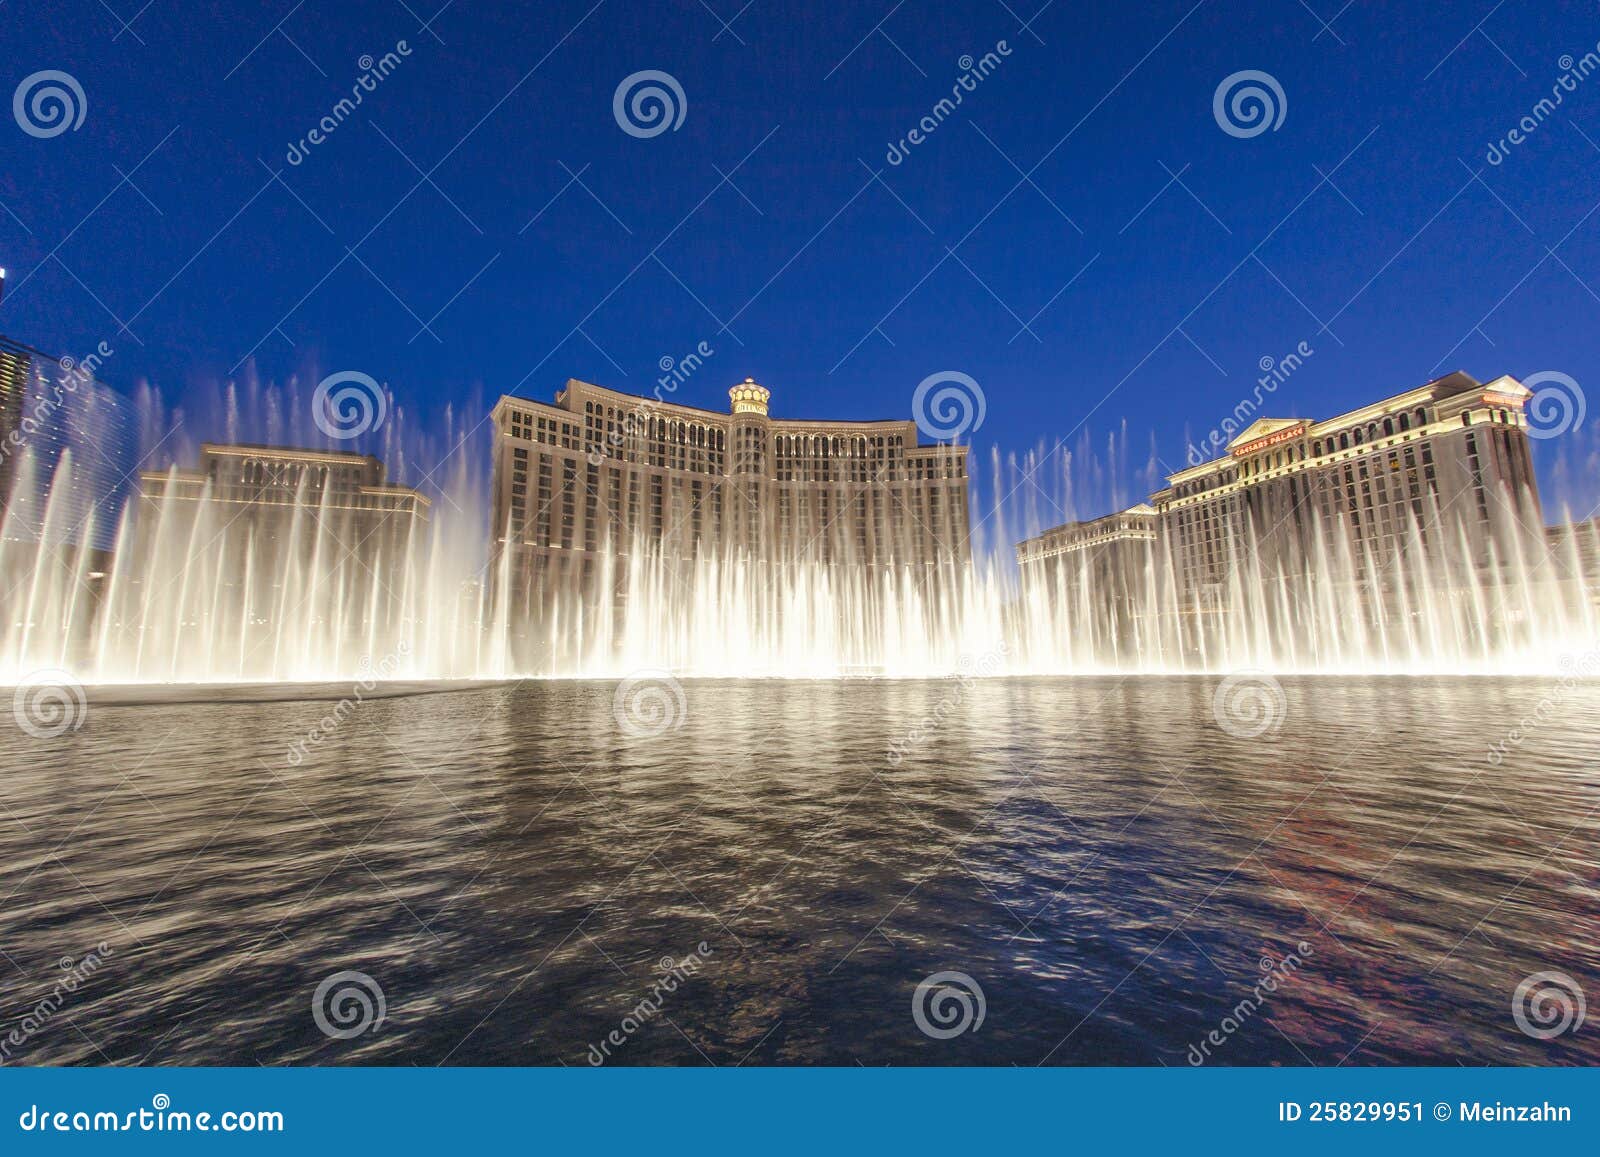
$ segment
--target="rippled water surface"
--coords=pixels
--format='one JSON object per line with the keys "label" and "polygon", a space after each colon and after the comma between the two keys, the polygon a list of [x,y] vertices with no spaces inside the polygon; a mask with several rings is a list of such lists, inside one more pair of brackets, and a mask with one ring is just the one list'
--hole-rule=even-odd
{"label": "rippled water surface", "polygon": [[[1600,1024],[1540,1040],[1521,1031],[1511,1009],[1517,984],[1536,971],[1563,971],[1600,1002],[1599,687],[1534,680],[1287,679],[1277,731],[1246,739],[1219,728],[1212,706],[1217,679],[1199,678],[686,683],[679,727],[649,738],[619,728],[610,682],[533,683],[363,702],[311,743],[332,702],[92,707],[81,730],[43,741],[10,728],[0,763],[0,1038],[10,1063],[589,1064],[601,1042],[619,1064],[1189,1063],[1211,1032],[1210,1063],[1600,1063]],[[325,1036],[311,1013],[318,982],[343,969],[365,972],[383,992],[385,1018],[349,1040]],[[946,1040],[924,1034],[912,1012],[918,983],[936,972],[964,972],[982,992],[983,1021]],[[664,957],[704,961],[655,1007],[647,999]],[[1253,1005],[1265,964],[1277,987]],[[939,1001],[962,1013],[953,987]]]}

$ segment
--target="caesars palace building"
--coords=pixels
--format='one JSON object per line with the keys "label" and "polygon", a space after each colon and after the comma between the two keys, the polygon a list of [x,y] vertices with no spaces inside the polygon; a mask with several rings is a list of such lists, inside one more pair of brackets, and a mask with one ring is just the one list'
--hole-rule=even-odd
{"label": "caesars palace building", "polygon": [[1147,576],[1159,573],[1170,582],[1178,611],[1203,614],[1220,610],[1243,568],[1261,580],[1318,576],[1369,584],[1417,542],[1430,554],[1455,560],[1457,574],[1484,573],[1515,558],[1520,545],[1540,539],[1542,523],[1523,410],[1531,392],[1510,376],[1482,384],[1460,372],[1327,420],[1259,418],[1229,443],[1225,456],[1179,471],[1144,504],[1092,521],[1063,524],[1017,545],[1024,582],[1037,579],[1058,590],[1062,579],[1100,586],[1097,599],[1129,606],[1146,594]]}
{"label": "caesars palace building", "polygon": [[967,560],[968,522],[966,448],[947,444],[920,445],[913,420],[849,421],[774,419],[768,412],[770,391],[749,379],[729,389],[731,411],[724,413],[634,396],[571,379],[552,404],[502,396],[492,413],[495,435],[492,518],[495,538],[513,553],[513,572],[523,584],[537,580],[588,581],[600,559],[642,552],[667,560],[748,559],[777,564],[924,568],[930,573]]}

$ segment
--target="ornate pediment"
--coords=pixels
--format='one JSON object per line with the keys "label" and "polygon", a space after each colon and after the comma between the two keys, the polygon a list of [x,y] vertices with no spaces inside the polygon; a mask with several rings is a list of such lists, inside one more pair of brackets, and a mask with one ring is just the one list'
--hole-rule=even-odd
{"label": "ornate pediment", "polygon": [[1233,457],[1240,457],[1278,443],[1290,440],[1306,430],[1310,424],[1307,419],[1289,419],[1258,418],[1227,445],[1229,452]]}

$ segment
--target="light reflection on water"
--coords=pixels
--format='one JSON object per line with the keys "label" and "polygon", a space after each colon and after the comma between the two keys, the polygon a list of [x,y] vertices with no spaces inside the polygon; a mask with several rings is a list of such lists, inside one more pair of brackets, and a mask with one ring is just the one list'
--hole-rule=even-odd
{"label": "light reflection on water", "polygon": [[[47,742],[16,733],[0,755],[0,1039],[52,992],[62,959],[109,947],[104,965],[8,1055],[11,1063],[587,1063],[588,1050],[639,1008],[662,959],[708,949],[708,960],[612,1051],[613,1063],[1187,1063],[1188,1049],[1221,1023],[1263,974],[1259,962],[1308,946],[1306,962],[1213,1052],[1215,1063],[1600,1063],[1596,1025],[1543,1042],[1522,1034],[1510,1013],[1517,982],[1536,970],[1563,970],[1600,1000],[1598,686],[1492,679],[1285,679],[1281,727],[1254,740],[1228,735],[1212,715],[1216,679],[1198,677],[799,682],[688,681],[680,727],[647,739],[619,728],[611,682],[548,682],[363,702],[293,766],[287,752],[333,709],[329,702],[93,707],[83,729]],[[369,973],[386,994],[384,1024],[350,1041],[324,1037],[309,1008],[318,981],[343,968]],[[982,1027],[946,1041],[925,1037],[910,1015],[917,982],[943,969],[973,976],[988,1005]],[[1487,751],[1545,700],[1547,717],[1497,765]],[[886,752],[918,732],[897,763]]]}

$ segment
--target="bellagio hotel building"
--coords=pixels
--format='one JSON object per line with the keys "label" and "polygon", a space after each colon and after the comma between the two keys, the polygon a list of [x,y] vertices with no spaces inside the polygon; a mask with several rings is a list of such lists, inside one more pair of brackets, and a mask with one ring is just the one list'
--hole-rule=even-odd
{"label": "bellagio hotel building", "polygon": [[967,449],[946,444],[920,445],[916,424],[911,420],[853,421],[778,419],[769,414],[770,391],[748,379],[730,389],[730,412],[723,413],[626,394],[572,379],[550,404],[504,396],[494,408],[493,528],[498,544],[513,551],[515,571],[525,582],[538,577],[583,580],[593,574],[600,559],[643,551],[665,559],[749,559],[778,564],[921,568],[931,574],[968,559]]}

